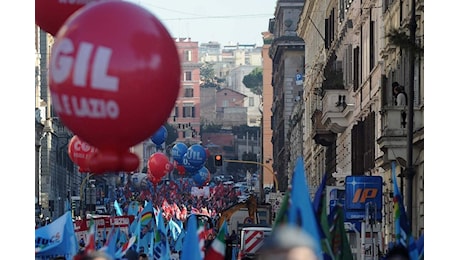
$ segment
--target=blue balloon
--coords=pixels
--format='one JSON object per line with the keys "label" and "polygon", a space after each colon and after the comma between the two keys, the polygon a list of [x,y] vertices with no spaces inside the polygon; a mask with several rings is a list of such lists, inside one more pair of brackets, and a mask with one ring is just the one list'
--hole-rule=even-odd
{"label": "blue balloon", "polygon": [[198,169],[204,166],[206,162],[207,154],[206,156],[206,151],[202,145],[198,144],[194,144],[187,149],[187,152],[184,157],[186,157],[188,161],[189,164],[193,166],[198,168]]}
{"label": "blue balloon", "polygon": [[191,165],[186,157],[187,156],[184,156],[182,162],[182,164],[186,170],[188,172],[192,174],[196,173],[197,171],[198,173],[198,169],[199,171],[201,167],[198,167]]}
{"label": "blue balloon", "polygon": [[158,146],[160,146],[164,143],[167,138],[168,133],[166,127],[162,125],[154,134],[151,138],[151,141]]}
{"label": "blue balloon", "polygon": [[198,187],[201,187],[205,185],[208,179],[209,175],[209,170],[205,167],[201,167],[192,177],[192,178]]}
{"label": "blue balloon", "polygon": [[188,148],[186,144],[179,142],[174,145],[171,151],[173,159],[180,165],[184,164],[182,162],[183,158],[186,153]]}

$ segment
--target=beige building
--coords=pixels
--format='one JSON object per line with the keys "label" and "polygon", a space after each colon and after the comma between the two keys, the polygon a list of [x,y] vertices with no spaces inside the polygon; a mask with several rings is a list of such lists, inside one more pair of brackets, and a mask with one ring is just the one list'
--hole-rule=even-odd
{"label": "beige building", "polygon": [[[305,40],[305,75],[303,96],[304,106],[303,116],[297,116],[304,122],[303,141],[303,154],[308,175],[308,182],[314,186],[318,184],[323,174],[356,175],[382,176],[384,181],[383,192],[382,227],[383,245],[386,249],[389,242],[394,241],[393,199],[393,185],[391,179],[391,162],[397,162],[397,173],[404,172],[404,168],[412,166],[414,176],[412,185],[408,185],[408,178],[398,178],[398,182],[403,181],[403,187],[398,183],[404,193],[406,211],[411,212],[412,232],[415,238],[419,237],[424,230],[423,167],[424,161],[423,144],[424,134],[423,111],[424,107],[423,56],[419,52],[415,53],[414,73],[412,79],[411,72],[410,51],[398,42],[392,41],[388,36],[395,28],[407,36],[398,39],[409,39],[412,1],[365,0],[361,1],[343,0],[306,1],[296,31]],[[411,98],[411,86],[413,86],[413,114],[409,106],[395,106],[391,83],[396,81],[400,83]],[[415,42],[423,47],[424,1],[414,1],[416,16]],[[343,177],[336,177],[336,183],[343,183]],[[408,122],[412,114],[413,125]],[[406,192],[412,188],[412,196]],[[291,132],[297,131],[293,125]],[[298,141],[294,137],[291,142]]]}
{"label": "beige building", "polygon": [[272,142],[273,132],[271,123],[272,117],[272,111],[271,111],[273,100],[273,88],[271,84],[272,74],[272,61],[269,56],[269,49],[273,39],[273,35],[268,32],[263,32],[263,38],[264,44],[262,48],[263,79],[263,87],[261,104],[263,108],[261,129],[262,127],[262,158],[261,162],[265,165],[263,168],[263,187],[273,187],[276,182],[273,175],[274,174],[272,165],[273,161],[273,146]]}

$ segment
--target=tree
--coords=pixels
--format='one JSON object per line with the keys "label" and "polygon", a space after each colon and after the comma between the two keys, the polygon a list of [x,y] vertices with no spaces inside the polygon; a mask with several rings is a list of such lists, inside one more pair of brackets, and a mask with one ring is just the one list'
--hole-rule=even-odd
{"label": "tree", "polygon": [[214,88],[219,87],[219,83],[223,81],[215,76],[214,64],[209,62],[205,62],[200,68],[200,79],[201,79],[203,83],[201,83],[200,87],[205,88]]}
{"label": "tree", "polygon": [[177,129],[172,126],[168,123],[166,123],[165,126],[167,130],[168,136],[167,134],[167,139],[165,141],[165,146],[167,146],[171,144],[177,140],[178,136],[178,134]]}
{"label": "tree", "polygon": [[255,94],[257,95],[261,95],[262,93],[263,77],[262,68],[260,67],[256,67],[255,69],[251,71],[248,75],[244,76],[243,80],[243,84],[248,88]]}

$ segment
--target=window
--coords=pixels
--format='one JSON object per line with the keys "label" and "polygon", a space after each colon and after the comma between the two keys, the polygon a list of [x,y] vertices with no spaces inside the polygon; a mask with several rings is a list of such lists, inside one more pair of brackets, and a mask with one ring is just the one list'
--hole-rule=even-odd
{"label": "window", "polygon": [[191,60],[192,62],[192,51],[190,50],[185,50],[184,53],[184,61],[190,62]]}
{"label": "window", "polygon": [[184,72],[185,76],[184,74],[185,80],[186,81],[192,81],[192,72],[190,71],[186,71]]}
{"label": "window", "polygon": [[194,90],[192,86],[185,86],[184,97],[194,97]]}
{"label": "window", "polygon": [[195,108],[193,103],[184,103],[183,106],[183,118],[190,117],[194,118],[195,116]]}
{"label": "window", "polygon": [[249,106],[252,107],[254,106],[254,97],[249,97]]}
{"label": "window", "polygon": [[353,85],[354,91],[358,91],[357,90],[359,87],[361,82],[360,81],[360,68],[361,70],[360,61],[360,52],[359,47],[355,47],[353,50]]}
{"label": "window", "polygon": [[222,107],[228,107],[229,102],[227,101],[229,100],[223,100],[222,105]]}
{"label": "window", "polygon": [[369,55],[369,61],[370,65],[369,68],[369,72],[371,72],[374,67],[375,63],[375,41],[375,22],[373,21],[370,22],[369,35],[370,33],[369,42],[370,46]]}

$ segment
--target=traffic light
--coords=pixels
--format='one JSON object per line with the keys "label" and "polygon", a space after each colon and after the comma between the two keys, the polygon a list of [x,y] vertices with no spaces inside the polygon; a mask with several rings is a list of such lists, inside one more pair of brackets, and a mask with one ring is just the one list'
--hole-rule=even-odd
{"label": "traffic light", "polygon": [[215,162],[215,166],[222,166],[222,155],[218,154],[220,155],[215,155],[214,158]]}

